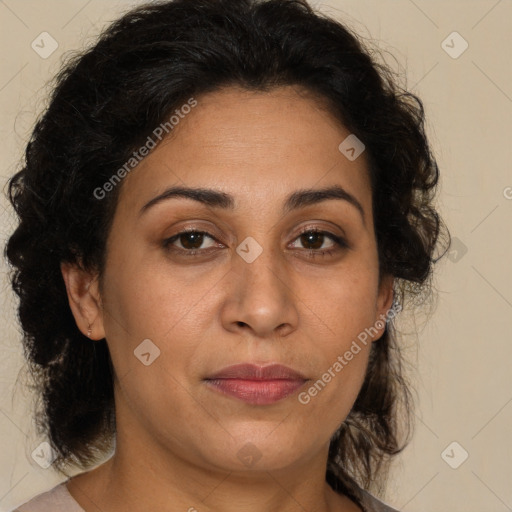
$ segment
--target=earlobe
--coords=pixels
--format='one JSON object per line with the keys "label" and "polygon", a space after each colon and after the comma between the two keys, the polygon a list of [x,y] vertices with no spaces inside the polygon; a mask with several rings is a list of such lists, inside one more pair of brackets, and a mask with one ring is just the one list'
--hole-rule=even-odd
{"label": "earlobe", "polygon": [[69,304],[77,325],[82,333],[92,339],[98,340],[105,337],[103,322],[103,311],[101,297],[99,290],[98,276],[84,270],[76,264],[66,263],[61,263],[61,271],[66,288]]}

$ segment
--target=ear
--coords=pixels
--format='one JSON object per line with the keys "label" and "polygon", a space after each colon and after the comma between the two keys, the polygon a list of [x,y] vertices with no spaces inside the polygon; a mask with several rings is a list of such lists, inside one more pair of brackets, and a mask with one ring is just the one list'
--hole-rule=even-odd
{"label": "ear", "polygon": [[381,277],[379,284],[379,288],[377,298],[377,308],[375,322],[372,331],[377,331],[372,341],[376,341],[381,338],[385,330],[387,316],[388,318],[389,311],[393,303],[394,295],[393,287],[394,281],[394,276],[387,274]]}
{"label": "ear", "polygon": [[99,340],[105,337],[103,318],[103,306],[99,289],[99,282],[97,274],[93,274],[84,270],[78,264],[65,263],[61,263],[61,271],[66,287],[69,304],[77,325],[81,332],[86,336],[88,335],[88,330],[91,330],[90,339]]}

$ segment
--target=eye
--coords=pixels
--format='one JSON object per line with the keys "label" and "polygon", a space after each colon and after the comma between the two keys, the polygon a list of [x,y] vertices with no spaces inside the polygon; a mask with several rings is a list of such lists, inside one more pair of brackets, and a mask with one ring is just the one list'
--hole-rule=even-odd
{"label": "eye", "polygon": [[[207,232],[190,229],[179,233],[163,241],[163,247],[168,250],[178,252],[187,256],[193,256],[200,252],[204,252],[208,249],[215,246],[214,244],[204,247],[203,244],[208,239],[215,241],[215,238]],[[177,241],[180,245],[174,245]]]}
{"label": "eye", "polygon": [[[204,231],[190,229],[181,232],[163,241],[162,246],[167,250],[186,256],[195,256],[202,253],[211,252],[208,250],[223,245],[218,242],[215,245],[216,240],[214,236]],[[349,248],[348,243],[342,238],[330,232],[311,228],[305,228],[295,240],[299,242],[304,246],[304,250],[309,258],[314,258],[318,256],[327,256],[343,250]],[[209,240],[211,241],[209,245],[203,246]],[[324,244],[330,240],[332,242],[326,246]]]}
{"label": "eye", "polygon": [[[308,257],[314,258],[317,256],[325,256],[333,254],[349,247],[348,243],[342,238],[330,232],[309,228],[305,228],[296,240],[306,246],[305,249],[307,251]],[[323,244],[330,239],[331,243],[326,246]]]}

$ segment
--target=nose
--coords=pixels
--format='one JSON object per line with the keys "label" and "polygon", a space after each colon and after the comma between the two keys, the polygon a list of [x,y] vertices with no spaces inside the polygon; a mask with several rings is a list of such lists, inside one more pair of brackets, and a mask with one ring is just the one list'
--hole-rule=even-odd
{"label": "nose", "polygon": [[297,299],[294,289],[293,279],[287,270],[285,261],[268,248],[264,248],[263,252],[250,264],[237,254],[233,255],[234,259],[231,273],[227,277],[231,282],[221,310],[221,318],[224,328],[231,332],[250,332],[254,337],[263,338],[275,338],[287,336],[297,329],[298,321]]}

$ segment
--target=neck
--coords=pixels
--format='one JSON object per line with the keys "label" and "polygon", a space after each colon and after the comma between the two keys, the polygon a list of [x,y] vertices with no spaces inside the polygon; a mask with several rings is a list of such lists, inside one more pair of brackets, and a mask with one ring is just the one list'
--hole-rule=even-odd
{"label": "neck", "polygon": [[325,481],[327,449],[315,457],[278,470],[251,470],[231,472],[195,464],[160,449],[158,455],[149,451],[147,445],[133,440],[128,444],[118,437],[114,456],[96,469],[73,478],[68,485],[71,494],[86,512],[108,510],[112,512],[158,510],[162,512],[174,512],[178,510],[193,512],[292,512],[315,510],[321,512],[352,512],[361,511],[349,499],[334,492]]}
{"label": "neck", "polygon": [[325,480],[329,444],[327,443],[314,453],[310,452],[288,464],[280,464],[274,456],[273,464],[265,466],[265,456],[252,466],[222,467],[207,459],[203,451],[184,446],[184,443],[172,436],[166,440],[152,434],[131,415],[118,410],[118,417],[115,454],[105,463],[93,470],[73,478],[68,484],[68,488],[73,497],[86,512],[106,510],[113,512],[158,510],[162,512],[175,512],[179,510],[190,512],[300,512],[307,510],[322,512],[357,512],[361,509],[347,498],[334,492]]}

